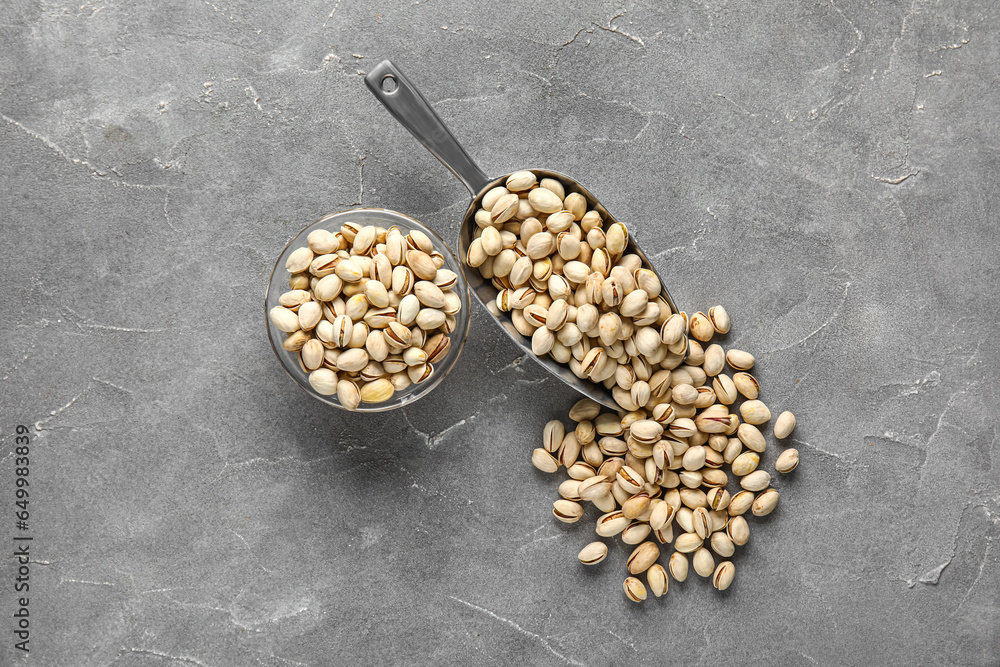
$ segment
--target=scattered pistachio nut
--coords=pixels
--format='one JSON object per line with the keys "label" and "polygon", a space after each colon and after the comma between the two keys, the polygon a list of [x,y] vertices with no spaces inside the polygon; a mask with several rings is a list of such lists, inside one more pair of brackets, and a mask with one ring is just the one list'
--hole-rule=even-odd
{"label": "scattered pistachio nut", "polygon": [[629,577],[625,579],[623,586],[626,596],[634,602],[640,602],[646,599],[647,595],[647,592],[645,587],[639,579],[635,577]]}
{"label": "scattered pistachio nut", "polygon": [[795,417],[793,413],[789,411],[784,411],[779,416],[775,422],[773,429],[774,436],[779,439],[783,439],[787,438],[795,427],[796,423]]}
{"label": "scattered pistachio nut", "polygon": [[608,551],[607,545],[599,541],[594,541],[586,546],[579,552],[578,557],[581,563],[585,565],[594,565],[600,563],[606,558]]}
{"label": "scattered pistachio nut", "polygon": [[[550,354],[578,375],[603,384],[614,396],[620,412],[606,412],[592,399],[580,399],[568,412],[573,426],[554,419],[543,427],[542,445],[531,454],[534,466],[552,473],[565,466],[570,479],[560,483],[554,512],[560,521],[578,522],[588,501],[602,512],[594,531],[603,538],[620,535],[623,543],[636,546],[625,563],[631,575],[624,586],[631,600],[643,600],[648,590],[658,597],[667,592],[668,576],[683,582],[691,565],[699,576],[711,578],[714,587],[724,591],[732,582],[736,569],[728,559],[750,539],[746,516],[761,517],[773,512],[780,494],[770,487],[771,475],[758,467],[768,444],[759,426],[771,420],[770,408],[758,399],[761,385],[747,371],[755,365],[752,354],[711,343],[712,336],[729,331],[729,316],[721,305],[689,316],[660,305],[658,279],[637,257],[626,254],[627,230],[616,223],[603,232],[600,217],[585,210],[586,199],[577,197],[571,207],[566,196],[561,210],[519,221],[518,253],[550,243],[539,235],[571,235],[582,242],[566,256],[524,256],[528,265],[523,275],[493,282],[503,296],[516,326],[538,341],[537,352]],[[579,558],[585,565],[607,558],[607,544],[597,541],[581,550]],[[795,469],[798,450],[788,449],[779,456],[774,468],[780,473]],[[791,413],[782,413],[775,422],[775,436],[788,437],[795,422]],[[667,566],[657,564],[662,545],[674,545]],[[732,475],[743,489],[732,495],[726,488]],[[299,309],[305,301],[293,294],[286,302]],[[479,236],[492,248],[495,244],[491,232]],[[634,576],[646,571],[646,586]],[[747,399],[734,411],[739,396]],[[723,373],[727,363],[736,374]],[[315,349],[308,356],[315,363]]]}
{"label": "scattered pistachio nut", "polygon": [[799,453],[797,449],[793,448],[789,448],[780,454],[775,463],[775,470],[780,473],[788,473],[792,471],[798,466],[799,458]]}

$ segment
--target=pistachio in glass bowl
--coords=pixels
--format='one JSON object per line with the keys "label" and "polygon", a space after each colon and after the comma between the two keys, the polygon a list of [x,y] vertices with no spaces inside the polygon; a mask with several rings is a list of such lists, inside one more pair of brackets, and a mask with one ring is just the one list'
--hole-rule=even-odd
{"label": "pistachio in glass bowl", "polygon": [[287,374],[314,398],[343,409],[362,412],[386,411],[412,403],[436,389],[454,366],[463,348],[470,324],[470,294],[459,263],[449,246],[434,232],[410,216],[386,209],[356,208],[328,215],[309,225],[287,244],[272,272],[265,298],[265,318],[271,347]]}

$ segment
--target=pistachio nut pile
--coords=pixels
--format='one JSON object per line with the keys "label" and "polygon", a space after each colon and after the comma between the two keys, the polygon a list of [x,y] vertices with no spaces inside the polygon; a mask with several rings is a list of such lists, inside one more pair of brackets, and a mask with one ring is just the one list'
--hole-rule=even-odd
{"label": "pistachio nut pile", "polygon": [[[623,586],[628,598],[637,602],[647,598],[647,587],[657,598],[667,592],[670,577],[679,582],[687,579],[690,564],[698,575],[711,578],[714,587],[724,591],[734,581],[735,567],[729,558],[750,539],[746,513],[762,517],[774,511],[780,495],[771,485],[772,475],[758,467],[768,444],[762,429],[771,419],[770,409],[759,399],[760,385],[750,372],[756,360],[750,353],[709,343],[721,327],[728,331],[728,317],[719,305],[708,312],[666,320],[680,323],[675,335],[692,338],[683,362],[655,371],[647,384],[650,399],[613,413],[589,398],[581,400],[568,413],[575,425],[569,431],[561,420],[552,420],[543,429],[543,446],[534,450],[531,463],[547,474],[564,468],[570,477],[557,488],[562,499],[554,501],[553,516],[568,524],[582,520],[588,501],[599,510],[595,532],[604,539],[619,535],[624,543],[637,546],[625,562],[629,575]],[[605,541],[594,541],[579,551],[579,560],[588,566],[604,561],[609,549]],[[795,416],[785,411],[774,421],[773,436],[780,440],[787,438],[795,426]],[[775,460],[774,470],[789,474],[798,464],[798,451],[789,447]],[[628,393],[639,381],[630,373],[615,374],[616,385]],[[665,568],[660,563],[661,545],[674,545]],[[646,584],[637,577],[645,572]]]}
{"label": "pistachio nut pile", "polygon": [[[497,289],[496,307],[509,314],[516,329],[531,340],[532,353],[567,364],[575,375],[610,388],[618,405],[626,410],[655,407],[652,386],[663,377],[656,369],[674,369],[682,363],[688,344],[683,333],[688,324],[661,295],[662,286],[655,272],[644,265],[640,255],[627,252],[628,230],[617,221],[606,229],[600,211],[588,208],[588,200],[579,192],[568,192],[565,184],[553,178],[539,178],[531,171],[518,171],[507,178],[505,185],[487,191],[475,216],[477,229],[465,260]],[[706,325],[728,331],[728,315],[720,308]]]}
{"label": "pistachio nut pile", "polygon": [[458,279],[455,273],[444,268],[444,258],[425,233],[415,229],[406,234],[397,227],[362,226],[348,221],[336,232],[319,229],[308,234],[308,245],[292,252],[286,262],[290,291],[283,293],[268,314],[273,325],[287,334],[282,347],[296,356],[313,389],[324,396],[336,394],[341,406],[353,411],[362,403],[377,404],[389,400],[397,392],[428,380],[434,374],[434,364],[447,357],[462,300],[453,289]]}

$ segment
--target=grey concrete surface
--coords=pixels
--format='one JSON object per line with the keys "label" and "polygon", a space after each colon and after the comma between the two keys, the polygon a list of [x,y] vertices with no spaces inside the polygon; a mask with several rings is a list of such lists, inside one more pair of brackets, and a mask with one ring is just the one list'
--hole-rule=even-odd
{"label": "grey concrete surface", "polygon": [[[0,214],[3,230],[0,337],[0,534],[12,549],[15,425],[31,426],[31,655],[13,649],[14,558],[0,564],[0,663],[85,667],[399,665],[995,665],[1000,663],[1000,498],[998,434],[998,80],[1000,5],[992,2],[505,2],[325,0],[278,5],[234,0],[67,4],[13,0],[0,4]],[[383,416],[351,416],[307,399],[284,374],[267,346],[261,302],[273,260],[296,231],[323,214],[359,204],[400,209],[454,238],[467,200],[465,190],[374,101],[360,75],[389,56],[414,80],[488,174],[544,165],[577,177],[631,227],[686,310],[725,304],[735,323],[726,343],[755,353],[767,404],[797,413],[801,468],[776,482],[783,499],[773,516],[752,522],[752,539],[737,555],[738,578],[724,595],[694,576],[659,600],[633,605],[621,593],[626,547],[616,542],[606,563],[584,571],[575,553],[593,537],[588,521],[566,527],[550,516],[558,482],[532,469],[528,458],[546,420],[563,416],[576,397],[519,353],[477,306],[471,338],[455,372],[430,400]]]}

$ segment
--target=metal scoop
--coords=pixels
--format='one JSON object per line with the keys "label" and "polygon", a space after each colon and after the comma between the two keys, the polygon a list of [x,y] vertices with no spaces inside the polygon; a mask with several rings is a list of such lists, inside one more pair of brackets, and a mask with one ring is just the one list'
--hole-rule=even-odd
{"label": "metal scoop", "polygon": [[[458,245],[463,270],[469,287],[486,309],[520,348],[548,371],[579,392],[609,407],[618,408],[610,390],[599,384],[577,377],[568,367],[547,356],[539,357],[533,354],[530,339],[518,332],[509,316],[498,308],[495,301],[497,289],[465,261],[477,227],[474,217],[484,194],[494,187],[504,184],[510,173],[494,179],[488,178],[469,156],[414,85],[388,60],[383,60],[366,75],[365,82],[376,97],[399,122],[467,187],[473,198],[463,220]],[[609,226],[617,221],[591,193],[574,179],[552,170],[531,168],[538,176],[556,178],[565,184],[567,193],[578,192],[585,197],[590,207],[598,211]],[[646,256],[634,242],[630,233],[627,251],[639,256],[645,268],[655,271]],[[674,312],[679,312],[661,280],[661,296]]]}

